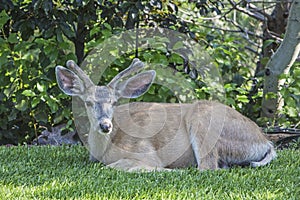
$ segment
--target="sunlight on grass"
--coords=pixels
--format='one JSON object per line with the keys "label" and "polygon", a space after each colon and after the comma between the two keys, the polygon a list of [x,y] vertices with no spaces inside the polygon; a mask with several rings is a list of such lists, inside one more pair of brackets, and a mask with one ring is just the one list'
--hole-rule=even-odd
{"label": "sunlight on grass", "polygon": [[0,147],[0,151],[1,155],[0,160],[0,199],[235,199],[297,199],[300,195],[300,150],[286,150],[278,152],[279,157],[269,165],[261,168],[237,168],[226,170],[208,171],[200,172],[196,169],[177,170],[172,172],[128,173],[107,168],[99,163],[93,163],[88,161],[88,153],[86,149],[80,146],[66,147],[52,147],[48,146],[40,147],[29,147],[22,146],[18,147]]}

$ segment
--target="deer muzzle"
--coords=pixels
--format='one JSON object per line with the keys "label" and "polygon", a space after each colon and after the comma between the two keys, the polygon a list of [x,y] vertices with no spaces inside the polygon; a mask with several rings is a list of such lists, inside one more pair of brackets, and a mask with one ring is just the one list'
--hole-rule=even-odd
{"label": "deer muzzle", "polygon": [[108,119],[103,119],[105,120],[101,120],[100,124],[99,122],[100,131],[104,133],[109,134],[112,130],[112,126],[113,128],[112,122]]}

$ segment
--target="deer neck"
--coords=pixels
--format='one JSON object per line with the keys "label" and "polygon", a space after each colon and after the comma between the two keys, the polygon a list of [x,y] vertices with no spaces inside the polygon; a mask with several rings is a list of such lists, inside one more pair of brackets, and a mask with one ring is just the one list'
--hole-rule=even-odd
{"label": "deer neck", "polygon": [[90,152],[96,159],[105,163],[104,158],[105,160],[105,155],[111,145],[111,134],[100,134],[96,128],[91,127],[88,138],[88,144]]}

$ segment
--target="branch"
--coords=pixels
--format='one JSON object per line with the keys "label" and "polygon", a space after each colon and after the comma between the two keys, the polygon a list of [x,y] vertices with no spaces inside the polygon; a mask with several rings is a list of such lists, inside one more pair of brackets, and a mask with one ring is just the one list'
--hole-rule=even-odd
{"label": "branch", "polygon": [[[242,1],[238,2],[240,3],[235,3],[234,1],[230,0],[228,0],[230,4],[231,4],[233,8],[245,14],[246,14],[251,17],[263,22],[264,20],[265,22],[265,17],[270,18],[272,17],[263,11],[259,11],[258,13],[258,8],[257,10],[255,6],[249,8],[252,8],[256,13],[251,12],[251,11],[239,6],[239,5]],[[249,6],[251,5],[250,3]]]}
{"label": "branch", "polygon": [[250,35],[257,38],[262,39],[263,39],[263,36],[257,35],[253,32],[249,31],[245,29],[237,23],[230,19],[228,19],[225,17],[224,16],[225,21],[229,22],[230,23],[234,26],[240,30],[240,32],[246,33],[246,35]]}

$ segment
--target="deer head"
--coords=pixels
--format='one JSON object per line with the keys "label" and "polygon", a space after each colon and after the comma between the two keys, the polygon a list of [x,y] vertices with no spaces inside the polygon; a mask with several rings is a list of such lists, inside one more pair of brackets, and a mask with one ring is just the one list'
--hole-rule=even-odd
{"label": "deer head", "polygon": [[61,66],[57,66],[55,71],[59,88],[66,94],[72,96],[77,96],[81,98],[85,104],[88,116],[91,123],[91,129],[101,134],[109,134],[112,130],[113,126],[112,121],[114,108],[119,98],[136,98],[144,94],[150,87],[154,79],[156,74],[154,70],[151,70],[139,73],[126,80],[122,80],[126,77],[141,70],[145,66],[139,59],[134,59],[129,67],[113,78],[110,83],[105,86],[96,86],[75,62],[71,60],[66,63],[66,65],[69,69]]}

